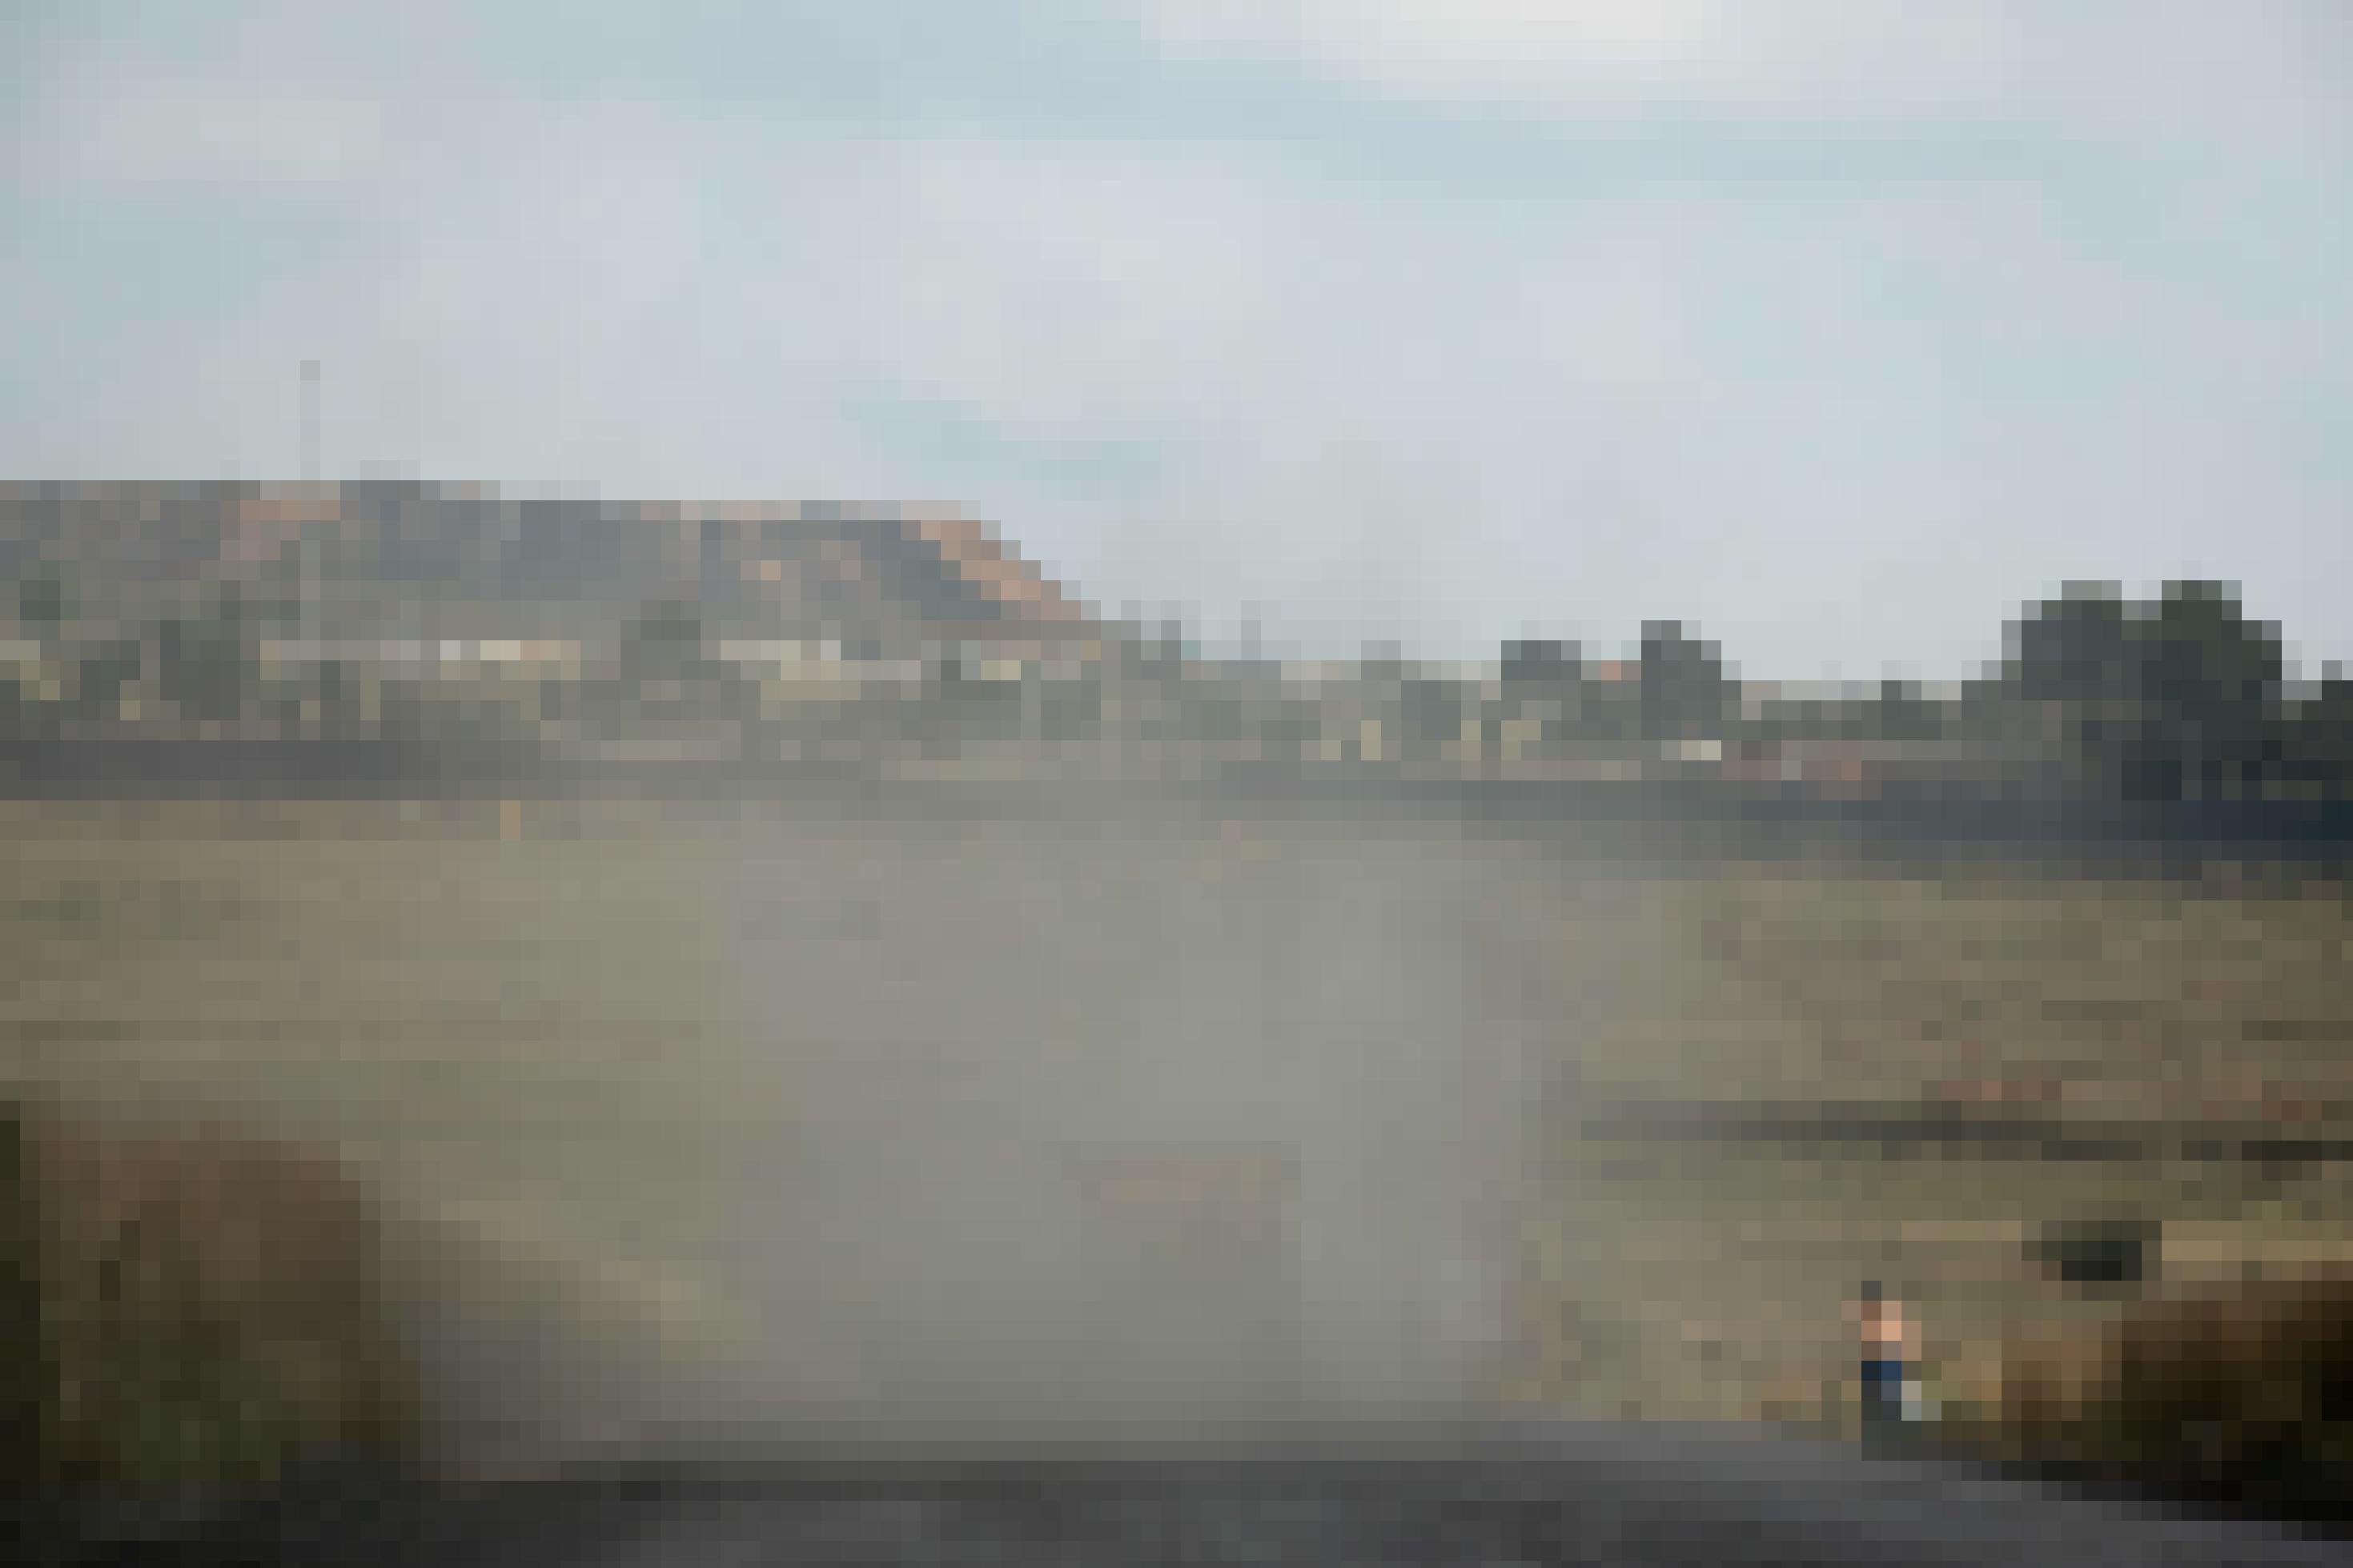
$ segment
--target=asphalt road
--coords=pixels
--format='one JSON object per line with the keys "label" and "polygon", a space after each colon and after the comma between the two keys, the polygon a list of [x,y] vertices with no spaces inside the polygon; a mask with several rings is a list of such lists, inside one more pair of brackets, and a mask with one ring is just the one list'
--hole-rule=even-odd
{"label": "asphalt road", "polygon": [[569,1476],[458,1498],[285,1502],[175,1542],[153,1541],[71,1562],[373,1568],[579,1563],[584,1568],[733,1568],[813,1563],[1197,1563],[2000,1564],[2315,1563],[2353,1560],[2348,1545],[2246,1521],[2196,1519],[2151,1506],[2103,1501],[1949,1464],[1689,1428],[1585,1426],[1501,1431],[1384,1447],[1303,1446],[1189,1458],[1055,1454],[913,1458],[902,1453],[678,1464]]}

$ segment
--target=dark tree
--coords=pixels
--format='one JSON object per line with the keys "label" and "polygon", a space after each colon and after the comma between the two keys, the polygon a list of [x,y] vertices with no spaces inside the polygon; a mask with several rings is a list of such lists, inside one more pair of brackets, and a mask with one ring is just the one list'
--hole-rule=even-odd
{"label": "dark tree", "polygon": [[2244,617],[2232,587],[2210,582],[2168,583],[2156,603],[2126,602],[2114,584],[2071,584],[2060,598],[2036,605],[2012,627],[2002,687],[2013,700],[2056,705],[2063,710],[2068,748],[2094,786],[2144,799],[2179,799],[2187,792],[2252,784],[2273,766],[2281,750],[2278,713],[2284,668],[2276,628]]}
{"label": "dark tree", "polygon": [[1557,687],[1576,681],[1582,663],[1577,644],[1547,639],[1506,640],[1502,650],[1502,678],[1507,685],[1525,688]]}
{"label": "dark tree", "polygon": [[1402,742],[1409,754],[1418,758],[1429,758],[1460,737],[1466,705],[1463,691],[1457,682],[1426,678],[1408,678],[1400,689],[1399,725]]}
{"label": "dark tree", "polygon": [[2078,704],[2118,703],[2137,699],[2140,689],[2143,644],[2137,606],[2126,605],[2116,584],[2070,583],[2058,598],[2039,603],[2010,626],[2005,684],[2013,695],[2026,701]]}
{"label": "dark tree", "polygon": [[1923,742],[1936,740],[1944,732],[1944,717],[1937,705],[1926,700],[1915,683],[1893,679],[1883,681],[1872,707],[1871,730],[1879,737],[1894,742]]}
{"label": "dark tree", "polygon": [[159,684],[163,695],[185,719],[227,720],[237,717],[259,684],[259,628],[234,583],[219,588],[207,606],[198,614],[165,620],[160,629]]}
{"label": "dark tree", "polygon": [[17,586],[17,618],[26,626],[52,630],[73,619],[77,608],[69,579],[64,569],[54,563],[46,563],[33,570]]}
{"label": "dark tree", "polygon": [[1727,717],[1736,694],[1715,644],[1693,637],[1678,622],[1651,622],[1644,626],[1637,683],[1640,707],[1646,732],[1655,736],[1695,735],[1718,728]]}
{"label": "dark tree", "polygon": [[2193,784],[2201,791],[2254,785],[2279,754],[2278,711],[2284,679],[2284,659],[2276,627],[2244,617],[2232,588],[2211,582],[2168,583],[2153,614],[2144,621],[2141,668],[2141,721],[2135,731],[2127,783],[2134,794],[2173,799]]}
{"label": "dark tree", "polygon": [[121,701],[123,690],[139,678],[143,666],[143,650],[137,638],[115,638],[89,648],[79,660],[76,685],[76,709],[86,718],[103,718]]}

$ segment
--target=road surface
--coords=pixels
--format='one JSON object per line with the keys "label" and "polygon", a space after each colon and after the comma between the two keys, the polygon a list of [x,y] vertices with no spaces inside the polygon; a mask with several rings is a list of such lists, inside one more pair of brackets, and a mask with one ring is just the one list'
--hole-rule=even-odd
{"label": "road surface", "polygon": [[1598,1426],[1494,1431],[1450,1442],[1153,1459],[1060,1456],[923,1460],[880,1456],[692,1465],[580,1475],[455,1500],[293,1504],[254,1512],[199,1539],[138,1546],[79,1561],[328,1568],[470,1568],[522,1563],[590,1568],[740,1568],[828,1563],[977,1563],[1731,1564],[2286,1564],[2347,1561],[2348,1546],[2263,1525],[2089,1500],[1954,1466],[1688,1428]]}

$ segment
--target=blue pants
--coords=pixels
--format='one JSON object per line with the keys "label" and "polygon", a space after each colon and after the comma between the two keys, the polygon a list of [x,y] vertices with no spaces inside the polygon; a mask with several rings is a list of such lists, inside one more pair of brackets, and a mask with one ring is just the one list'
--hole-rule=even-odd
{"label": "blue pants", "polygon": [[1862,1407],[1866,1417],[1901,1421],[1904,1414],[1904,1393],[1907,1367],[1903,1360],[1892,1358],[1871,1358],[1862,1362]]}

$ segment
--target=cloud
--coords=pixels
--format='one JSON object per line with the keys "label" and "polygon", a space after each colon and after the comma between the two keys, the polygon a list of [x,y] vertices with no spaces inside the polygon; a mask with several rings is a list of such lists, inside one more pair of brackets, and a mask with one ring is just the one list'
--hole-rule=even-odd
{"label": "cloud", "polygon": [[1198,60],[1240,53],[1285,58],[1311,71],[1338,73],[1403,92],[1491,93],[1541,86],[1591,85],[1610,77],[1690,69],[1703,56],[1716,18],[1704,0],[1156,0],[1145,9],[1147,32],[1176,58]]}
{"label": "cloud", "polygon": [[1268,68],[1398,101],[1474,111],[1525,124],[1552,120],[1711,123],[1752,132],[1883,132],[1895,126],[2002,128],[2060,141],[2182,151],[2286,150],[2337,132],[2353,75],[2353,14],[2331,0],[2268,0],[2238,7],[2152,6],[2127,0],[1943,0],[1930,6],[1871,0],[1141,0],[1145,35],[1180,69]]}
{"label": "cloud", "polygon": [[1500,0],[1313,0],[1283,8],[1161,0],[869,0],[860,5],[427,6],[393,21],[256,0],[233,30],[194,4],[45,42],[9,174],[20,219],[0,271],[0,322],[26,372],[0,395],[0,467],[103,473],[285,472],[294,453],[294,365],[325,359],[329,468],[395,459],[430,475],[596,481],[608,492],[946,497],[987,518],[1106,601],[1267,602],[1274,623],[1477,648],[1530,624],[1610,641],[1650,615],[1689,617],[1767,669],[1892,656],[1950,669],[1991,649],[2002,614],[2061,579],[2211,567],[2294,628],[2327,626],[2353,475],[2331,426],[2353,357],[2347,23],[2338,0],[2216,8],[1964,0],[1926,7],[1810,0],[1504,5]]}
{"label": "cloud", "polygon": [[61,185],[131,192],[204,186],[248,187],[321,187],[346,184],[381,170],[394,148],[382,106],[368,99],[297,81],[192,76],[134,64],[79,68],[73,79],[49,82],[31,111],[17,164]]}
{"label": "cloud", "polygon": [[993,488],[1008,482],[1063,489],[1085,494],[1112,490],[1128,498],[1156,486],[1164,462],[1159,444],[1147,436],[1113,427],[1018,425],[994,414],[986,403],[908,394],[888,386],[860,389],[842,400],[841,415],[856,433],[875,442],[886,458],[912,477],[944,472]]}

